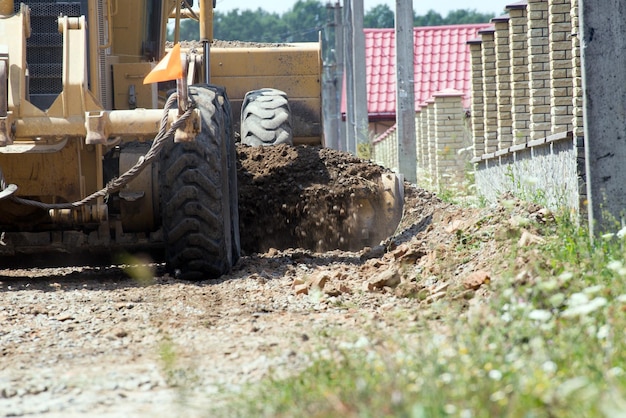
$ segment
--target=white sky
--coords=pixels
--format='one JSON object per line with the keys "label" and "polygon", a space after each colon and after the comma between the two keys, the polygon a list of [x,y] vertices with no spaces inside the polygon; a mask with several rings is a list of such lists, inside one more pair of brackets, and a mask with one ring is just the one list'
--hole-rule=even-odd
{"label": "white sky", "polygon": [[[430,10],[434,10],[445,17],[449,11],[461,9],[470,10],[475,10],[482,13],[491,13],[497,15],[502,14],[504,9],[507,4],[515,3],[518,0],[475,0],[471,1],[463,0],[437,0],[433,1],[421,0],[413,0],[413,6],[414,12],[418,15],[424,15]],[[260,8],[269,12],[281,14],[292,9],[297,0],[288,0],[270,1],[268,0],[261,2],[257,0],[217,0],[216,10],[222,12],[226,12],[233,9],[247,10],[255,10]],[[365,12],[369,11],[373,7],[380,4],[387,4],[394,11],[397,0],[364,0],[364,8]],[[333,4],[338,0],[328,0]],[[340,0],[341,5],[347,0]]]}

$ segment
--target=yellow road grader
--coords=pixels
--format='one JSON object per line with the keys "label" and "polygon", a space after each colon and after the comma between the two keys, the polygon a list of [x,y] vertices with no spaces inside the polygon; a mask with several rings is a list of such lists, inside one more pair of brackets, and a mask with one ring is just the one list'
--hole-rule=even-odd
{"label": "yellow road grader", "polygon": [[[212,48],[213,1],[167,0],[78,0],[74,1],[0,0],[0,234],[0,256],[18,256],[51,251],[67,252],[164,249],[166,266],[184,278],[197,279],[216,277],[228,271],[240,256],[235,131],[237,127],[242,143],[250,145],[297,144],[321,144],[320,46],[316,43],[260,48]],[[200,21],[200,47],[181,50],[181,69],[175,80],[162,80],[158,83],[143,83],[166,54],[166,31],[172,21],[177,34],[181,19],[192,17]]]}

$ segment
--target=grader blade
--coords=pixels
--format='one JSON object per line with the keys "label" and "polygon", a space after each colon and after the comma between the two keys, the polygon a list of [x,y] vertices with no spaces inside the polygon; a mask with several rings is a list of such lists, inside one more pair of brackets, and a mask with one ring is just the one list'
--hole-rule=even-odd
{"label": "grader blade", "polygon": [[238,172],[239,202],[242,248],[246,252],[264,252],[270,249],[301,248],[319,252],[337,249],[355,251],[370,246],[376,246],[394,233],[402,216],[404,196],[403,182],[397,175],[373,163],[359,159],[347,153],[320,147],[279,145],[270,147],[250,147],[241,145],[238,149],[240,167]]}

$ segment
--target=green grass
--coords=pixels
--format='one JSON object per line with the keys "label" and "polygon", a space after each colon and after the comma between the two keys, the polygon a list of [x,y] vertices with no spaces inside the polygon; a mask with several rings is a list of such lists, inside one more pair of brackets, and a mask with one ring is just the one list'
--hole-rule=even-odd
{"label": "green grass", "polygon": [[303,372],[286,379],[269,379],[247,390],[224,412],[224,416],[266,417],[626,417],[626,251],[622,234],[601,238],[590,244],[586,231],[566,219],[560,219],[542,231],[546,242],[542,246],[516,249],[516,259],[524,258],[528,261],[512,269],[506,278],[491,283],[493,296],[481,305],[468,310],[460,307],[450,300],[443,300],[430,308],[438,311],[436,318],[418,313],[416,326],[396,328],[396,332],[373,330],[363,335],[335,335],[328,340],[345,342],[324,345],[312,354],[310,366]]}

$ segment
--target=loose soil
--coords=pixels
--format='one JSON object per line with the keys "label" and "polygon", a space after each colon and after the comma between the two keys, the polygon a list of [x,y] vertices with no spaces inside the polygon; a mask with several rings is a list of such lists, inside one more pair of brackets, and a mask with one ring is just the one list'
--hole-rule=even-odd
{"label": "loose soil", "polygon": [[[339,201],[383,171],[381,167],[339,152],[311,147],[274,147],[255,149],[238,147],[243,257],[230,273],[217,280],[190,283],[169,276],[161,264],[135,258],[123,266],[76,265],[51,269],[0,269],[0,416],[208,416],[206,408],[220,403],[223,391],[232,392],[272,374],[283,376],[307,366],[310,352],[333,343],[330,339],[350,338],[372,328],[410,329],[418,317],[431,315],[433,303],[443,298],[458,301],[461,313],[484,302],[489,296],[489,287],[510,263],[504,237],[522,231],[527,219],[544,220],[550,215],[539,207],[509,200],[506,207],[466,208],[442,202],[435,194],[405,182],[405,212],[396,233],[376,244],[356,250],[316,251],[263,240],[267,230],[314,231],[320,219],[302,219],[310,202]],[[534,231],[523,231],[527,240],[535,238]],[[287,228],[297,222],[299,228]]]}
{"label": "loose soil", "polygon": [[309,146],[297,146],[279,145],[275,147],[250,147],[241,144],[238,148],[238,178],[241,243],[243,251],[249,253],[264,252],[270,249],[304,248],[319,251],[332,249],[358,250],[366,246],[376,245],[393,233],[400,218],[387,217],[388,208],[381,193],[378,182],[382,175],[389,172],[382,167],[332,149]]}

